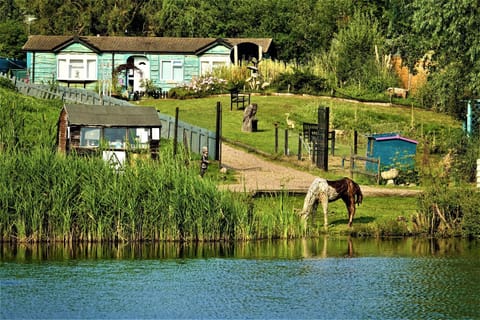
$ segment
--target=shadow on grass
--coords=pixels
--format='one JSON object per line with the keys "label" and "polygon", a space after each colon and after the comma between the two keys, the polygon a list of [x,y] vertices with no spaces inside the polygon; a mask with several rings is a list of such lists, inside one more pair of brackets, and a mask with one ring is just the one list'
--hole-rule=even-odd
{"label": "shadow on grass", "polygon": [[[375,217],[367,216],[361,216],[363,217],[354,218],[353,220],[353,224],[364,224],[369,223],[375,221],[376,218]],[[348,224],[348,219],[339,219],[335,220],[329,221],[329,223],[335,225],[344,224]]]}

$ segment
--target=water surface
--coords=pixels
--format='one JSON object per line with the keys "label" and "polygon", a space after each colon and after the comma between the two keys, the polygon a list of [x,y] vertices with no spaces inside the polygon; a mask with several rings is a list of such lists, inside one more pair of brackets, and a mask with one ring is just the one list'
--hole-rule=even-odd
{"label": "water surface", "polygon": [[0,274],[0,317],[5,319],[102,318],[177,318],[334,319],[416,319],[420,318],[443,319],[480,319],[480,246],[478,241],[401,239],[385,241],[368,239],[327,238],[301,241],[253,242],[227,244],[182,245],[178,244],[39,246],[3,246],[1,251]]}

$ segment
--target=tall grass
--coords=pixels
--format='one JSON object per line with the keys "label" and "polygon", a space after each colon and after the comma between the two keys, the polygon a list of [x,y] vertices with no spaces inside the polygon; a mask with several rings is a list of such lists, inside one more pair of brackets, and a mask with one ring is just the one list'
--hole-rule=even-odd
{"label": "tall grass", "polygon": [[[120,172],[114,169],[100,159],[58,155],[46,149],[35,148],[29,152],[18,152],[0,153],[0,177],[1,181],[0,208],[2,212],[0,219],[0,233],[3,240],[38,241],[128,241],[161,240],[184,241],[237,240],[292,237],[301,236],[292,230],[298,218],[293,211],[256,211],[249,194],[234,194],[227,191],[219,191],[214,181],[200,178],[196,166],[185,166],[185,159],[176,159],[166,155],[157,161],[147,160],[137,160],[133,165],[126,165]],[[274,204],[279,201],[271,199]]]}

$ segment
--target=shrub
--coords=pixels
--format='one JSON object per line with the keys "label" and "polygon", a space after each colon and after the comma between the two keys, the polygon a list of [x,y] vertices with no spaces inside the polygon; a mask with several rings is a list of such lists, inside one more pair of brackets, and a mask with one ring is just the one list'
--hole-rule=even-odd
{"label": "shrub", "polygon": [[472,187],[466,186],[458,187],[450,186],[447,179],[443,178],[438,178],[425,188],[426,190],[423,194],[419,196],[419,214],[413,219],[415,228],[419,231],[428,232],[429,234],[456,235],[462,234],[468,236],[480,236],[480,219],[478,213],[478,209],[480,206],[480,198],[477,191]]}
{"label": "shrub", "polygon": [[204,97],[215,94],[219,94],[225,92],[227,87],[227,81],[213,76],[207,76],[203,77],[197,78],[192,79],[190,83],[179,86],[170,90],[169,93],[169,97],[173,98],[184,99],[190,97],[195,98],[199,98]]}
{"label": "shrub", "polygon": [[16,90],[15,84],[10,80],[6,78],[0,77],[0,87],[11,90]]}
{"label": "shrub", "polygon": [[320,77],[313,74],[313,72],[309,69],[305,69],[303,70],[298,68],[293,70],[293,73],[288,72],[280,74],[277,78],[273,84],[273,86],[277,87],[279,91],[303,94],[319,94],[328,90],[326,79]]}

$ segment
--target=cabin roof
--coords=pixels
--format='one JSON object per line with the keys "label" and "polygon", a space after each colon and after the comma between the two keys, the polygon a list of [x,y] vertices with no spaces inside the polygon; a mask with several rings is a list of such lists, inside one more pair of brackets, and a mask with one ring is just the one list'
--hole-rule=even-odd
{"label": "cabin roof", "polygon": [[190,53],[194,54],[217,44],[223,44],[231,47],[243,43],[252,43],[261,46],[266,53],[269,50],[272,42],[272,38],[189,38],[167,37],[131,37],[109,36],[59,36],[37,35],[31,35],[23,47],[23,51],[59,51],[64,48],[73,43],[81,43],[95,51],[102,52],[141,52],[170,53]]}
{"label": "cabin roof", "polygon": [[156,109],[152,107],[120,106],[102,106],[94,105],[72,104],[64,105],[64,110],[67,114],[68,121],[69,125],[90,126],[115,127],[121,126],[124,127],[161,127],[161,122],[158,116]]}
{"label": "cabin roof", "polygon": [[384,134],[374,134],[370,136],[367,137],[370,139],[372,139],[376,141],[396,141],[394,140],[400,141],[404,141],[410,143],[417,144],[419,143],[415,140],[406,138],[401,136],[397,133],[388,133]]}

